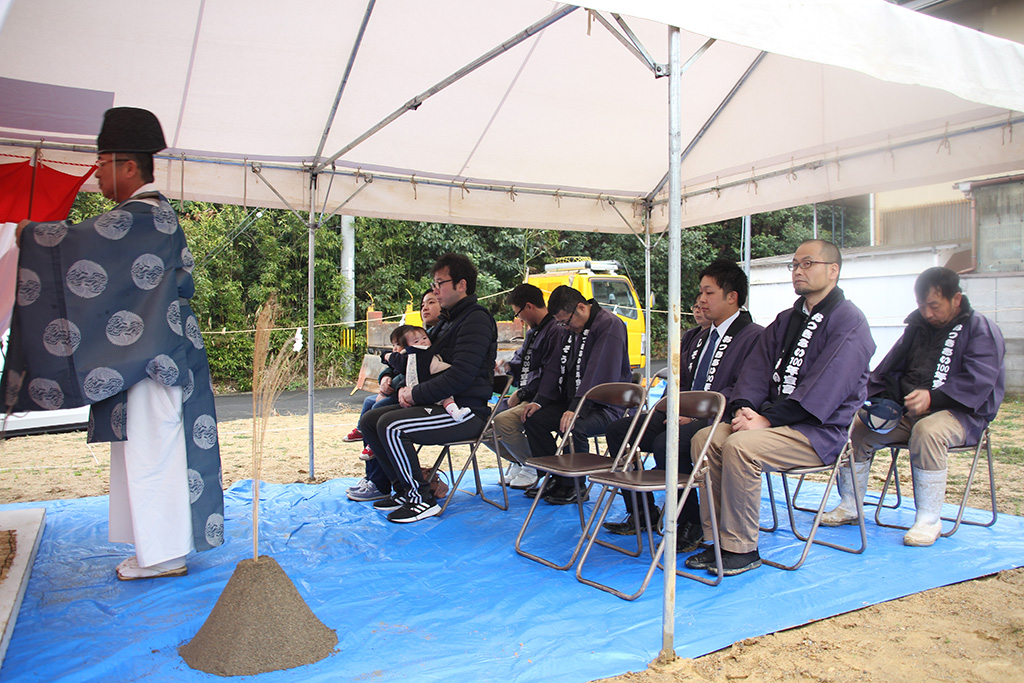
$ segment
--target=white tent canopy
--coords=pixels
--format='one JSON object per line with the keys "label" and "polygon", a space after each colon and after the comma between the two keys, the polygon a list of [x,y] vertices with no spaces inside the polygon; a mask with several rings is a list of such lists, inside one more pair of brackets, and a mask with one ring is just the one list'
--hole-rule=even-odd
{"label": "white tent canopy", "polygon": [[[544,0],[348,1],[195,0],[156,4],[119,0],[14,0],[0,31],[0,142],[9,154],[88,163],[101,112],[110,105],[149,107],[161,119],[170,145],[158,180],[169,197],[338,211],[346,214],[471,224],[619,232],[670,229],[669,367],[679,370],[679,228],[783,207],[1024,167],[1024,140],[1012,130],[1024,120],[1024,47],[872,0],[597,0],[589,11]],[[675,527],[669,524],[666,533],[663,657],[673,654]],[[676,482],[678,371],[669,376],[666,481]],[[675,498],[668,496],[665,515],[674,515]]]}
{"label": "white tent canopy", "polygon": [[[683,226],[800,204],[1020,168],[1024,163],[1024,136],[1011,134],[1024,106],[1024,47],[874,0],[820,0],[808,2],[661,0],[604,0],[589,11],[545,0],[349,1],[198,0],[174,2],[14,0],[0,35],[0,152],[28,156],[38,144],[46,159],[88,161],[102,110],[111,105],[143,106],[158,113],[170,146],[157,172],[167,196],[257,205],[340,210],[346,214],[486,225],[639,233],[648,206],[653,231],[667,227],[667,79],[656,77],[667,60],[666,24],[681,26],[682,59],[701,54],[681,78]],[[310,168],[322,166],[312,198]],[[255,176],[246,162],[258,164],[263,177]]]}

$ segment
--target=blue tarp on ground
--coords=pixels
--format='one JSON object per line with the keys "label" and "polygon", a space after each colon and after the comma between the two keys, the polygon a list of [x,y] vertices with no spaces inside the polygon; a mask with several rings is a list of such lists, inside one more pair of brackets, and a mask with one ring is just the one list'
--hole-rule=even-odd
{"label": "blue tarp on ground", "polygon": [[[338,633],[339,643],[331,657],[303,668],[244,678],[262,681],[341,681],[346,680],[585,681],[645,668],[661,648],[662,574],[657,573],[648,591],[632,604],[577,582],[573,572],[558,572],[516,555],[512,544],[531,501],[513,490],[510,511],[504,513],[461,492],[444,516],[409,525],[392,525],[367,505],[346,501],[344,491],[354,480],[341,479],[318,485],[261,485],[261,553],[274,556],[319,618]],[[189,668],[177,654],[177,647],[191,639],[204,622],[239,561],[252,557],[249,481],[234,484],[226,494],[226,545],[190,558],[188,577],[119,583],[113,569],[131,550],[107,541],[107,497],[0,507],[47,507],[46,527],[10,646],[0,673],[0,681],[224,680]],[[683,578],[678,580],[676,650],[680,656],[695,657],[741,640],[909,594],[1024,565],[1024,518],[1003,516],[993,528],[962,527],[957,534],[927,549],[902,547],[902,532],[868,525],[869,548],[862,556],[815,546],[805,566],[794,573],[764,567],[708,587]],[[578,528],[573,508],[540,505],[534,549],[557,554]],[[586,573],[629,589],[638,584],[646,563],[597,548]],[[762,534],[762,555],[793,557],[798,549],[785,529],[773,535]],[[823,531],[854,541],[855,527]],[[495,469],[483,472],[495,492]],[[911,509],[890,513],[912,521]]]}

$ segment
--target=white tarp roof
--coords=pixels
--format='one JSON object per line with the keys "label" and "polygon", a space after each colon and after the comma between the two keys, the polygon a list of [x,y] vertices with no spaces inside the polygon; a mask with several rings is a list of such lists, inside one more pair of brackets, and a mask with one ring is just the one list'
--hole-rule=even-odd
{"label": "white tarp roof", "polygon": [[[718,39],[682,77],[683,226],[789,206],[1024,167],[1024,134],[1012,135],[1024,108],[1024,47],[875,0],[597,0],[592,14],[578,8],[442,90],[341,155],[318,182],[316,205],[348,214],[472,224],[612,231],[639,230],[644,199],[653,200],[652,226],[658,231],[667,225],[667,79],[659,78],[608,29],[632,34],[657,64],[667,62],[667,24],[681,25],[684,60],[712,38]],[[158,113],[171,148],[157,173],[168,196],[281,207],[281,201],[243,162],[260,162],[265,178],[294,206],[309,210],[309,166],[315,160],[326,125],[331,124],[320,158],[331,158],[410,101],[543,18],[572,7],[545,0],[371,0],[368,22],[332,122],[331,112],[368,8],[366,1],[178,0],[172,3],[141,3],[134,0],[14,0],[0,32],[0,140],[44,141],[44,158],[89,161],[101,113],[109,105],[146,107]],[[31,149],[8,145],[0,153],[28,155]]]}

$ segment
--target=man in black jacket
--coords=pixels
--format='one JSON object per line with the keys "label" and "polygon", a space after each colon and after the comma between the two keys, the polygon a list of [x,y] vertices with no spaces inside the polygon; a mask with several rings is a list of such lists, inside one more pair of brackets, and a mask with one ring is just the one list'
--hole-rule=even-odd
{"label": "man in black jacket", "polygon": [[[439,514],[440,508],[423,476],[416,452],[416,445],[433,445],[476,438],[483,428],[487,414],[487,402],[492,393],[492,375],[497,349],[497,327],[492,315],[478,303],[475,294],[477,270],[466,256],[448,253],[439,258],[433,269],[433,288],[443,309],[439,329],[433,336],[432,350],[452,365],[449,369],[413,387],[404,387],[398,391],[400,405],[371,410],[360,419],[359,428],[392,483],[394,494],[373,504],[376,509],[389,512],[387,520],[398,523],[411,523]],[[450,395],[458,404],[473,410],[473,417],[458,423],[439,403]]]}

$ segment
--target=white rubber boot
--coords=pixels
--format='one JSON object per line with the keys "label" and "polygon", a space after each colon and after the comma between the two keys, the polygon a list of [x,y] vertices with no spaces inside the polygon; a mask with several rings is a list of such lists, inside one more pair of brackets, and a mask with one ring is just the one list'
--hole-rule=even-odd
{"label": "white rubber boot", "polygon": [[821,525],[831,527],[857,523],[858,519],[856,502],[854,498],[852,477],[856,477],[857,491],[862,503],[867,489],[872,461],[868,460],[861,462],[854,462],[852,475],[849,467],[840,467],[837,486],[842,500],[837,507],[822,516]]}
{"label": "white rubber boot", "polygon": [[912,467],[912,474],[916,512],[915,523],[905,535],[903,541],[906,546],[932,546],[939,537],[942,529],[941,510],[944,501],[947,476],[947,470],[926,470]]}

